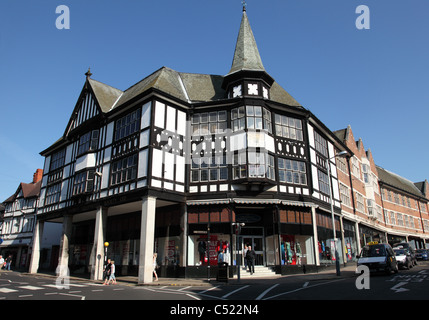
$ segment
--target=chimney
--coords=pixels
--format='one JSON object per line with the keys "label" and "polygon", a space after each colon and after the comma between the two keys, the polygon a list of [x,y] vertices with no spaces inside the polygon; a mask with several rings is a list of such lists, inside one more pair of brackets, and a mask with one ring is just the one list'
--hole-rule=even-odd
{"label": "chimney", "polygon": [[43,170],[41,169],[37,169],[33,176],[33,183],[37,183],[38,182],[42,179],[43,175]]}

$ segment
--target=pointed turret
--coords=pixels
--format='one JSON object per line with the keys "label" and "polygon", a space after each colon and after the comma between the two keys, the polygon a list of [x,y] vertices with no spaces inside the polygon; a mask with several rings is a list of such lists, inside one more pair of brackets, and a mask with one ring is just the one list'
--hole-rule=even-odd
{"label": "pointed turret", "polygon": [[224,79],[223,86],[229,93],[232,97],[245,95],[258,96],[264,96],[264,98],[268,98],[268,92],[274,80],[265,70],[259,52],[247,15],[245,6],[243,6],[243,11],[241,23],[237,39],[232,65],[230,70]]}
{"label": "pointed turret", "polygon": [[232,66],[228,74],[229,75],[235,72],[246,70],[261,71],[265,71],[254,36],[244,7],[242,19],[239,32],[237,39],[235,51],[233,59]]}

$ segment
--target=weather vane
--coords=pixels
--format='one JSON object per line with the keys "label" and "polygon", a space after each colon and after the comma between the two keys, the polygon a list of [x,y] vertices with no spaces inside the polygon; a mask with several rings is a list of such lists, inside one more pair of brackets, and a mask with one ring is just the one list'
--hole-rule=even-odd
{"label": "weather vane", "polygon": [[242,2],[243,7],[243,11],[246,11],[247,4],[245,0],[240,1]]}

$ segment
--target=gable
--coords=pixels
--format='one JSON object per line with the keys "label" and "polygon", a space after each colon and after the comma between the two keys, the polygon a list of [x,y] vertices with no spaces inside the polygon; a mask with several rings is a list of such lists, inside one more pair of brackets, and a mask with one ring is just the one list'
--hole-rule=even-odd
{"label": "gable", "polygon": [[65,131],[65,136],[71,131],[77,128],[87,121],[99,115],[110,111],[114,106],[116,102],[123,92],[120,90],[114,88],[92,79],[88,78],[80,95]]}

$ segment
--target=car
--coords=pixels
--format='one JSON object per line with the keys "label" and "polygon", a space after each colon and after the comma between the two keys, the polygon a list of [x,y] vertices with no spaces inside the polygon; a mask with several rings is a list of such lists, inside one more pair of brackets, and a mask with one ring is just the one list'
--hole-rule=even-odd
{"label": "car", "polygon": [[427,249],[417,249],[416,252],[416,259],[419,260],[428,260],[429,258],[429,253]]}
{"label": "car", "polygon": [[403,242],[404,243],[399,243],[394,245],[394,249],[404,249],[410,252],[411,259],[413,265],[417,265],[417,260],[416,256],[415,251],[410,245],[409,243]]}
{"label": "car", "polygon": [[398,263],[398,267],[402,268],[409,269],[413,266],[413,261],[412,263],[410,252],[406,249],[400,249],[397,248],[393,249],[395,253],[397,262]]}
{"label": "car", "polygon": [[389,244],[374,242],[370,242],[362,248],[360,255],[357,256],[358,260],[357,262],[357,266],[364,265],[368,267],[371,272],[376,272],[381,271],[391,275],[392,270],[394,273],[398,273],[398,265],[395,254],[392,248]]}

